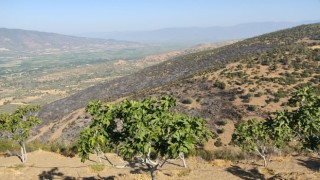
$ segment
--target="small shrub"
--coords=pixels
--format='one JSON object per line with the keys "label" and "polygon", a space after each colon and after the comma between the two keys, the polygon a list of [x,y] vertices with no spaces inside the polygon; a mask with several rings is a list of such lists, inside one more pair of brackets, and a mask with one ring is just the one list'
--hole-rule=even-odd
{"label": "small shrub", "polygon": [[245,159],[245,154],[241,151],[237,151],[233,149],[226,148],[222,148],[224,149],[221,149],[213,151],[213,158],[220,159],[228,160],[232,161],[236,161]]}
{"label": "small shrub", "polygon": [[0,139],[0,152],[5,153],[3,152],[10,151],[19,150],[19,145],[14,142],[15,141],[4,139]]}
{"label": "small shrub", "polygon": [[247,110],[250,111],[256,111],[257,107],[254,105],[248,105]]}
{"label": "small shrub", "polygon": [[260,97],[264,94],[261,92],[259,92],[253,95],[256,97]]}
{"label": "small shrub", "polygon": [[224,119],[216,121],[216,125],[223,126],[225,126],[228,122],[228,120],[227,119]]}
{"label": "small shrub", "polygon": [[219,138],[215,141],[214,145],[217,147],[221,147],[223,144],[221,140],[221,138]]}
{"label": "small shrub", "polygon": [[213,155],[212,151],[210,151],[202,149],[198,149],[197,151],[196,149],[195,155],[198,156],[207,161],[212,161],[214,159],[214,155]]}
{"label": "small shrub", "polygon": [[217,133],[220,134],[224,133],[225,129],[224,131],[224,128],[220,128],[222,129],[217,129]]}
{"label": "small shrub", "polygon": [[225,83],[220,81],[216,81],[214,85],[216,86],[214,87],[216,87],[223,90],[224,89],[226,88],[226,84]]}
{"label": "small shrub", "polygon": [[192,102],[192,99],[188,98],[187,99],[183,99],[181,102],[181,103],[186,104],[192,104],[193,100]]}
{"label": "small shrub", "polygon": [[26,145],[26,148],[28,152],[32,152],[38,150],[50,150],[49,145],[41,142],[39,141],[33,141],[29,143]]}
{"label": "small shrub", "polygon": [[188,176],[190,174],[191,170],[189,169],[184,169],[186,170],[181,170],[178,174],[177,173],[178,177]]}
{"label": "small shrub", "polygon": [[56,153],[60,152],[60,150],[65,148],[67,147],[63,144],[58,142],[55,142],[51,144],[50,147],[50,151],[52,152],[56,152]]}

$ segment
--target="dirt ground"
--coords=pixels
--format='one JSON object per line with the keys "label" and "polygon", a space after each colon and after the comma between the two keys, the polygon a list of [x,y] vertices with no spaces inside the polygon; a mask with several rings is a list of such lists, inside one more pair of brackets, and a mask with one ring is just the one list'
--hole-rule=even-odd
{"label": "dirt ground", "polygon": [[[320,159],[317,157],[306,157],[302,156],[294,157],[290,156],[288,157],[280,157],[274,158],[267,169],[262,167],[262,161],[255,162],[251,160],[234,163],[230,161],[220,160],[215,160],[211,162],[204,161],[199,157],[194,157],[187,159],[188,168],[184,168],[181,160],[171,160],[156,172],[157,179],[207,179],[245,179],[249,180],[258,179],[320,179]],[[38,179],[42,180],[49,179],[62,179],[66,180],[79,179],[91,180],[92,179],[134,179],[139,180],[150,179],[150,175],[146,169],[140,165],[132,163],[131,167],[119,168],[113,167],[103,159],[102,160],[105,164],[104,169],[100,171],[93,167],[98,161],[97,157],[93,155],[83,164],[78,157],[69,158],[55,153],[39,150],[34,152],[28,153],[28,160],[26,164],[22,164],[18,158],[14,156],[10,157],[0,157],[0,180],[31,180]],[[113,154],[107,154],[109,159],[119,164],[123,163]]]}

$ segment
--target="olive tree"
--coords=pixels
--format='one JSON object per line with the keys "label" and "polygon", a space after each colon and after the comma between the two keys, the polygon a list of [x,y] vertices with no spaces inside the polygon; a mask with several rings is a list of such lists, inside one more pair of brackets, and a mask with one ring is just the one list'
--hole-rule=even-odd
{"label": "olive tree", "polygon": [[176,104],[176,100],[168,96],[164,96],[159,99],[153,98],[147,98],[139,101],[125,100],[117,104],[103,103],[99,101],[90,101],[85,110],[90,113],[92,117],[92,121],[91,125],[80,133],[79,150],[79,154],[83,161],[87,160],[90,153],[95,153],[102,146],[110,150],[115,150],[119,156],[128,161],[138,159],[140,163],[146,166],[150,172],[152,179],[155,179],[155,172],[159,166],[161,166],[170,158],[182,158],[185,165],[184,155],[194,151],[197,146],[200,146],[211,137],[213,137],[212,133],[207,128],[205,120],[199,118],[177,113],[170,111]]}
{"label": "olive tree", "polygon": [[27,160],[27,155],[26,146],[25,148],[26,141],[29,137],[31,128],[41,122],[41,119],[37,117],[38,112],[40,108],[40,106],[25,106],[21,107],[17,107],[19,108],[14,112],[10,114],[1,114],[0,119],[0,130],[3,130],[7,137],[15,141],[20,145],[21,153],[22,154],[18,155],[22,162],[25,163]]}

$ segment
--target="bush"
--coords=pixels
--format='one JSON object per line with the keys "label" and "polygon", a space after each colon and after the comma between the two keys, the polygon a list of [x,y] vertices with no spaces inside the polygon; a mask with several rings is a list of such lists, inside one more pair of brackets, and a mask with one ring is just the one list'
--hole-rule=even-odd
{"label": "bush", "polygon": [[256,97],[260,97],[264,94],[261,92],[259,92],[253,95]]}
{"label": "bush", "polygon": [[216,86],[214,87],[216,87],[223,90],[224,89],[226,88],[226,84],[225,83],[220,81],[216,81],[214,85]]}
{"label": "bush", "polygon": [[223,144],[221,140],[221,138],[219,138],[215,141],[214,145],[217,147],[221,147]]}
{"label": "bush", "polygon": [[224,128],[220,128],[222,129],[217,129],[217,133],[220,134],[224,133],[225,129],[224,131]]}
{"label": "bush", "polygon": [[256,111],[257,107],[254,105],[248,105],[247,110],[250,111]]}
{"label": "bush", "polygon": [[39,149],[49,151],[50,149],[50,144],[45,143],[38,141],[33,141],[29,143],[26,146],[26,148],[28,152],[32,152],[37,150],[41,150]]}
{"label": "bush", "polygon": [[65,144],[60,142],[55,142],[48,145],[50,146],[49,149],[52,153],[53,152],[58,153],[64,156],[69,157],[74,157],[77,152],[77,147],[75,143],[68,145]]}
{"label": "bush", "polygon": [[186,104],[192,104],[193,100],[190,98],[186,98],[188,99],[183,99],[181,102],[181,103]]}
{"label": "bush", "polygon": [[202,149],[198,149],[197,151],[196,149],[195,155],[198,156],[207,161],[212,161],[214,158],[213,152],[211,151],[206,150]]}
{"label": "bush", "polygon": [[216,121],[216,125],[223,126],[225,126],[228,122],[228,120],[227,119],[224,119]]}
{"label": "bush", "polygon": [[14,142],[15,141],[4,139],[0,139],[0,152],[5,153],[6,151],[10,151],[19,150],[19,145]]}

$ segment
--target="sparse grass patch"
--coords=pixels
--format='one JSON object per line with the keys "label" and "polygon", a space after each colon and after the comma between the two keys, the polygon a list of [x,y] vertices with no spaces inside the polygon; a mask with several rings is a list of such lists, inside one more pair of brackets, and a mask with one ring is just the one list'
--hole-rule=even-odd
{"label": "sparse grass patch", "polygon": [[55,143],[50,144],[50,151],[55,152],[67,157],[74,157],[76,155],[77,151],[77,146],[73,144],[67,145],[63,143],[57,142],[53,142]]}
{"label": "sparse grass patch", "polygon": [[219,149],[212,152],[214,158],[219,159],[221,159],[233,161],[243,160],[245,158],[245,154],[241,151],[237,151],[233,149],[227,148],[221,148],[223,149]]}
{"label": "sparse grass patch", "polygon": [[0,152],[4,152],[3,153],[7,151],[11,151],[19,149],[19,145],[11,140],[1,139],[0,140]]}
{"label": "sparse grass patch", "polygon": [[210,151],[202,149],[197,149],[199,150],[196,150],[195,154],[193,155],[198,156],[207,161],[210,161],[214,159],[214,155],[213,155],[212,151]]}
{"label": "sparse grass patch", "polygon": [[20,170],[20,169],[25,167],[25,164],[18,164],[8,167],[16,170]]}
{"label": "sparse grass patch", "polygon": [[213,159],[212,166],[219,167],[227,167],[231,165],[233,163],[229,160],[227,160],[215,159],[214,161]]}
{"label": "sparse grass patch", "polygon": [[191,170],[189,169],[184,169],[186,170],[181,170],[178,174],[177,173],[178,177],[182,177],[187,176],[191,173]]}
{"label": "sparse grass patch", "polygon": [[99,172],[104,170],[105,166],[104,164],[100,163],[94,163],[96,164],[89,165],[89,168],[94,172]]}
{"label": "sparse grass patch", "polygon": [[49,151],[50,149],[50,144],[46,143],[46,144],[39,141],[33,141],[31,142],[26,145],[27,152],[32,152],[40,149],[43,150]]}

